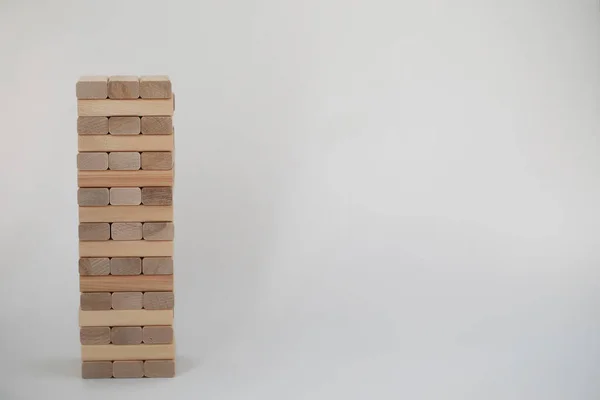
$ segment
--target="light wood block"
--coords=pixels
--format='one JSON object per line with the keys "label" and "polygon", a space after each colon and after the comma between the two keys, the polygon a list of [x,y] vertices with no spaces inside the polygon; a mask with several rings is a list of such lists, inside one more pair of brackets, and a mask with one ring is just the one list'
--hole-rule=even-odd
{"label": "light wood block", "polygon": [[174,147],[173,135],[150,135],[146,136],[142,135],[132,136],[102,135],[80,135],[78,138],[78,150],[81,152],[102,152],[125,151],[172,151]]}
{"label": "light wood block", "polygon": [[143,274],[148,275],[169,275],[173,274],[173,259],[169,257],[146,257],[142,259]]}
{"label": "light wood block", "polygon": [[79,170],[108,170],[108,153],[102,152],[98,153],[94,152],[92,153],[79,153],[77,156],[77,166]]}
{"label": "light wood block", "polygon": [[108,122],[109,124],[109,133],[113,135],[136,135],[140,134],[141,130],[141,124],[140,117],[133,116],[124,117],[118,116],[114,116],[109,118]]}
{"label": "light wood block", "polygon": [[109,192],[108,188],[78,188],[78,204],[81,206],[93,206],[91,207],[100,206],[107,206],[109,203]]}
{"label": "light wood block", "polygon": [[107,223],[79,223],[79,240],[84,241],[95,241],[110,240],[110,225]]}
{"label": "light wood block", "polygon": [[173,292],[145,292],[143,298],[143,305],[144,309],[155,310],[174,309],[174,296]]}
{"label": "light wood block", "polygon": [[[141,258],[137,257],[113,257],[110,261],[110,265],[111,275],[137,275],[141,274]],[[116,223],[113,223],[112,226],[114,227]]]}
{"label": "light wood block", "polygon": [[76,97],[79,99],[106,99],[108,96],[108,77],[104,76],[82,76],[76,84]]}
{"label": "light wood block", "polygon": [[113,360],[117,361],[152,360],[158,359],[163,360],[175,358],[175,344],[167,344],[163,345],[159,344],[122,345],[117,345],[112,344],[108,345],[97,345],[91,346],[81,345],[81,356],[83,361],[106,361]]}
{"label": "light wood block", "polygon": [[111,332],[110,327],[80,327],[80,343],[83,345],[101,345],[110,344],[110,334]]}
{"label": "light wood block", "polygon": [[77,122],[77,130],[78,134],[83,135],[106,135],[109,131],[109,127],[108,118],[103,116],[94,116],[92,117],[78,117]]}
{"label": "light wood block", "polygon": [[139,80],[137,76],[111,76],[108,80],[108,97],[111,99],[137,99],[139,96]]}
{"label": "light wood block", "polygon": [[139,78],[140,90],[140,97],[150,99],[167,99],[172,97],[172,87],[171,82],[167,76],[143,76]]}
{"label": "light wood block", "polygon": [[120,240],[124,241],[137,240],[142,240],[142,224],[138,222],[128,222],[124,223],[118,222],[120,223],[113,223],[111,226],[111,236],[113,240]]}
{"label": "light wood block", "polygon": [[111,328],[111,343],[117,345],[127,345],[142,344],[142,327],[136,326],[137,327],[130,326],[132,327],[115,327]]}
{"label": "light wood block", "polygon": [[144,326],[143,329],[143,342],[147,344],[168,344],[173,342],[173,326]]}
{"label": "light wood block", "polygon": [[143,308],[143,292],[116,292],[112,294],[112,308],[115,310],[135,310]]}
{"label": "light wood block", "polygon": [[97,311],[89,311],[79,310],[79,327],[94,326],[132,326],[173,325],[173,310],[119,310]]}
{"label": "light wood block", "polygon": [[78,171],[78,183],[79,187],[121,187],[144,186],[154,187],[159,186],[173,186],[173,170],[167,171],[147,171],[143,170],[131,171],[112,171]]}
{"label": "light wood block", "polygon": [[123,206],[134,205],[139,205],[141,202],[141,189],[137,187],[131,188],[110,188],[110,201],[111,205],[119,205]]}
{"label": "light wood block", "polygon": [[[84,293],[89,292],[138,292],[154,291],[158,292],[165,291],[173,291],[173,275],[148,275],[126,276],[80,276],[80,292]],[[110,305],[113,300],[108,300]]]}
{"label": "light wood block", "polygon": [[144,240],[155,241],[155,240],[162,241],[168,241],[173,240],[174,236],[174,226],[173,222],[147,222],[143,224],[143,236]]}
{"label": "light wood block", "polygon": [[171,206],[173,201],[173,192],[172,187],[144,187],[142,189],[141,198],[142,204],[149,206]]}
{"label": "light wood block", "polygon": [[113,222],[118,221],[129,222],[140,221],[144,222],[157,221],[173,221],[173,206],[118,206],[114,205],[105,207],[79,207],[79,220],[82,222]]}
{"label": "light wood block", "polygon": [[83,241],[79,243],[79,256],[82,257],[173,257],[173,241],[148,241],[142,240],[140,241]]}
{"label": "light wood block", "polygon": [[77,100],[78,116],[103,116],[107,117],[114,116],[173,116],[173,99],[147,99],[125,100],[116,100],[106,99],[104,100]]}
{"label": "light wood block", "polygon": [[142,378],[144,375],[144,365],[143,361],[114,361],[113,364],[113,378]]}
{"label": "light wood block", "polygon": [[141,116],[141,133],[148,135],[171,135],[173,132],[173,124],[171,116]]}
{"label": "light wood block", "polygon": [[141,155],[141,168],[145,170],[168,170],[172,169],[173,163],[172,156],[172,152],[142,152]]}
{"label": "light wood block", "polygon": [[99,291],[87,291],[91,293],[80,293],[80,306],[81,310],[87,311],[98,310],[110,310],[112,305],[111,293],[106,293]]}
{"label": "light wood block", "polygon": [[91,361],[87,362],[82,362],[81,369],[82,379],[97,379],[112,378],[113,368],[113,363],[110,361]]}
{"label": "light wood block", "polygon": [[110,275],[110,262],[109,258],[79,258],[79,275]]}
{"label": "light wood block", "polygon": [[112,170],[139,170],[141,166],[140,157],[140,152],[111,152],[108,156],[108,167]]}
{"label": "light wood block", "polygon": [[144,375],[149,378],[171,378],[175,376],[175,364],[174,360],[149,360],[144,362]]}

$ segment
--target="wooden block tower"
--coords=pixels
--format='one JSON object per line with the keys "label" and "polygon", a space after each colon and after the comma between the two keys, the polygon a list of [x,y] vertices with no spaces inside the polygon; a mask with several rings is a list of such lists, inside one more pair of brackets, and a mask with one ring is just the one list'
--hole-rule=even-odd
{"label": "wooden block tower", "polygon": [[78,148],[79,262],[80,300],[79,321],[83,378],[118,378],[173,377],[175,373],[175,348],[173,330],[174,307],[173,254],[173,221],[174,145],[173,125],[174,101],[170,79],[165,76],[93,76],[82,78],[76,83]]}

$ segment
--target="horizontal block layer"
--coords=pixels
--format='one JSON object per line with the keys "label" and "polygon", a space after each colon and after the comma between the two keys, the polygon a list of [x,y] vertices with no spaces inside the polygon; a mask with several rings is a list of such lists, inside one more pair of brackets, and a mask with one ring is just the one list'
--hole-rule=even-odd
{"label": "horizontal block layer", "polygon": [[173,310],[115,310],[89,311],[79,310],[79,327],[86,327],[143,326],[158,326],[173,325]]}
{"label": "horizontal block layer", "polygon": [[82,257],[172,257],[174,250],[173,241],[148,241],[142,240],[140,241],[83,241],[79,243],[79,256]]}
{"label": "horizontal block layer", "polygon": [[[173,292],[173,275],[148,275],[122,276],[110,275],[108,276],[80,276],[80,292],[83,292],[82,296],[87,292]],[[108,303],[110,308],[110,297]]]}
{"label": "horizontal block layer", "polygon": [[80,327],[80,344],[85,345],[127,344],[169,344],[173,343],[173,326],[136,326],[127,326],[125,327]]}
{"label": "horizontal block layer", "polygon": [[[143,205],[139,206],[115,206],[93,207],[79,207],[79,222],[150,222],[173,221],[173,206],[166,206]],[[108,194],[108,190],[105,192]]]}
{"label": "horizontal block layer", "polygon": [[138,292],[124,291],[114,292],[88,292],[80,294],[80,309],[84,311],[94,311],[115,309],[116,310],[137,310],[141,309],[154,310],[165,310],[174,309],[174,293],[166,291],[152,292]]}
{"label": "horizontal block layer", "polygon": [[131,361],[123,360],[125,361],[83,361],[81,368],[82,378],[87,379],[130,378],[139,378],[143,377],[152,378],[171,378],[175,376],[175,360],[163,360]]}
{"label": "horizontal block layer", "polygon": [[173,100],[172,99],[144,99],[122,100],[107,99],[91,100],[83,100],[79,99],[77,102],[78,116],[104,116],[108,117],[113,116],[173,116]]}
{"label": "horizontal block layer", "polygon": [[79,274],[92,276],[97,275],[138,275],[142,273],[146,275],[171,275],[173,272],[173,259],[170,257],[147,257],[143,258],[137,257],[113,257],[91,258],[79,258]]}
{"label": "horizontal block layer", "polygon": [[163,171],[156,171],[139,170],[135,171],[78,171],[78,186],[91,188],[112,187],[124,187],[141,186],[158,187],[173,186],[174,175],[173,170]]}
{"label": "horizontal block layer", "polygon": [[125,360],[129,361],[140,360],[166,360],[175,358],[175,344],[151,344],[129,345],[118,345],[111,344],[107,345],[81,345],[81,355],[82,361],[118,361]]}
{"label": "horizontal block layer", "polygon": [[80,135],[78,138],[78,150],[81,152],[103,152],[126,151],[173,151],[174,145],[173,135],[137,135],[127,136],[105,135]]}

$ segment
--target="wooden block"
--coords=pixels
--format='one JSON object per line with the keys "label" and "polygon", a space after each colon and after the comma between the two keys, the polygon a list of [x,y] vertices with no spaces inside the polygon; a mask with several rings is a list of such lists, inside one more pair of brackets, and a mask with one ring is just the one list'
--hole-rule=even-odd
{"label": "wooden block", "polygon": [[141,202],[141,189],[137,187],[130,188],[110,188],[110,205],[119,205],[123,206],[128,205],[139,205]]}
{"label": "wooden block", "polygon": [[79,153],[77,156],[77,166],[79,170],[104,170],[108,169],[108,153],[103,152],[97,153]]}
{"label": "wooden block", "polygon": [[108,158],[108,167],[112,170],[139,170],[141,166],[140,159],[140,152],[110,152]]}
{"label": "wooden block", "polygon": [[108,188],[79,188],[78,191],[78,204],[81,206],[105,206],[109,204],[109,192]]}
{"label": "wooden block", "polygon": [[79,240],[85,241],[89,241],[110,240],[110,224],[106,223],[79,223]]}
{"label": "wooden block", "polygon": [[112,294],[112,308],[115,310],[134,310],[143,308],[143,292],[117,292]]}
{"label": "wooden block", "polygon": [[135,99],[139,98],[139,80],[137,76],[111,76],[108,80],[108,97],[111,99]]}
{"label": "wooden block", "polygon": [[[137,275],[141,274],[141,258],[137,257],[113,257],[110,261],[110,269],[112,275]],[[116,223],[115,223],[112,224],[113,228]]]}
{"label": "wooden block", "polygon": [[155,310],[174,309],[174,296],[173,292],[145,292],[143,298],[143,305],[144,309]]}
{"label": "wooden block", "polygon": [[132,171],[107,171],[78,171],[78,187],[121,187],[144,186],[173,186],[173,170],[165,171],[146,171],[142,170]]}
{"label": "wooden block", "polygon": [[150,344],[128,345],[117,345],[111,344],[109,345],[95,345],[93,346],[81,345],[81,356],[83,361],[111,361],[109,360],[119,361],[123,360],[130,361],[138,360],[175,359],[175,344]]}
{"label": "wooden block", "polygon": [[168,170],[172,169],[173,164],[172,157],[172,152],[142,152],[141,155],[141,168],[145,170]]}
{"label": "wooden block", "polygon": [[110,275],[110,262],[109,258],[79,258],[79,275]]}
{"label": "wooden block", "polygon": [[[148,275],[126,276],[80,276],[80,292],[84,293],[91,292],[137,292],[154,291],[158,292],[165,291],[173,291],[173,275]],[[112,300],[108,300],[110,305]]]}
{"label": "wooden block", "polygon": [[95,379],[112,378],[113,368],[111,361],[89,361],[87,362],[82,362],[81,368],[82,378],[85,379]]}
{"label": "wooden block", "polygon": [[143,274],[148,275],[169,275],[173,274],[173,259],[169,257],[145,257],[142,261],[143,270]]}
{"label": "wooden block", "polygon": [[150,99],[167,99],[172,97],[172,87],[171,82],[167,76],[143,76],[139,78],[140,92],[140,97]]}
{"label": "wooden block", "polygon": [[111,328],[111,343],[117,345],[125,345],[142,344],[142,328],[138,326],[135,327],[131,326],[129,327],[115,327]]}
{"label": "wooden block", "polygon": [[168,257],[173,257],[173,241],[148,241],[142,240],[140,241],[83,241],[79,243],[79,256],[82,257]]}
{"label": "wooden block", "polygon": [[122,116],[114,116],[109,118],[109,133],[113,135],[139,135],[141,131],[141,124],[140,117],[134,116],[120,117]]}
{"label": "wooden block", "polygon": [[[111,228],[111,236],[113,240],[142,240],[142,223],[138,222],[120,222],[118,223],[112,223]],[[139,269],[141,274],[141,261],[138,257],[139,263]]]}
{"label": "wooden block", "polygon": [[144,222],[149,221],[173,221],[173,206],[107,206],[105,207],[79,207],[79,220],[82,222],[113,222],[118,221],[129,222],[140,221]]}
{"label": "wooden block", "polygon": [[83,135],[106,135],[109,131],[109,127],[108,118],[103,116],[93,116],[91,117],[78,117],[77,122],[77,130],[78,134]]}
{"label": "wooden block", "polygon": [[81,310],[87,311],[98,310],[110,310],[112,305],[111,293],[105,293],[101,291],[93,291],[93,293],[80,293],[80,306]]}
{"label": "wooden block", "polygon": [[107,86],[108,77],[104,76],[82,76],[79,80],[76,85],[76,97],[79,99],[106,99],[108,94]]}
{"label": "wooden block", "polygon": [[142,378],[144,375],[144,370],[143,361],[114,361],[113,364],[113,378]]}
{"label": "wooden block", "polygon": [[103,116],[107,117],[114,116],[173,116],[173,99],[148,99],[126,100],[116,100],[106,99],[104,100],[77,100],[78,116]]}
{"label": "wooden block", "polygon": [[174,236],[174,226],[173,222],[148,222],[143,224],[143,236],[144,240],[148,240],[152,241],[157,240],[161,241],[168,240],[173,240]]}
{"label": "wooden block", "polygon": [[110,344],[110,327],[80,327],[80,343],[83,345],[101,345]]}
{"label": "wooden block", "polygon": [[173,125],[171,116],[141,116],[141,133],[148,135],[171,135],[173,132]]}
{"label": "wooden block", "polygon": [[98,152],[127,151],[172,151],[174,147],[173,135],[150,135],[146,136],[142,135],[132,136],[104,135],[80,135],[78,138],[78,150],[82,152],[90,152],[94,151]]}
{"label": "wooden block", "polygon": [[141,198],[142,204],[150,206],[171,206],[173,199],[173,192],[172,187],[143,187],[141,193]]}
{"label": "wooden block", "polygon": [[175,376],[175,364],[174,360],[149,360],[144,362],[144,376],[151,378],[171,378]]}
{"label": "wooden block", "polygon": [[173,310],[118,310],[96,311],[87,311],[79,310],[79,327],[92,326],[140,326],[163,325],[173,325]]}
{"label": "wooden block", "polygon": [[173,342],[173,326],[144,326],[143,329],[143,342],[147,344],[168,344]]}

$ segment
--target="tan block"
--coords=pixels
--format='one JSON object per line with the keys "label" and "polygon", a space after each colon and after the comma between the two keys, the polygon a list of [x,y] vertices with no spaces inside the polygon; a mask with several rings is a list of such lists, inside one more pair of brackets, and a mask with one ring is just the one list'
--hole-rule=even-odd
{"label": "tan block", "polygon": [[80,241],[79,246],[79,256],[82,257],[172,257],[174,250],[173,241],[148,241],[144,240],[138,241],[114,241]]}
{"label": "tan block", "polygon": [[110,327],[80,327],[80,343],[83,345],[99,345],[110,344]]}
{"label": "tan block", "polygon": [[105,206],[109,204],[109,188],[78,188],[78,204],[81,206]]}
{"label": "tan block", "polygon": [[93,311],[79,311],[79,327],[92,326],[139,326],[162,325],[173,325],[173,310],[138,310],[115,310]]}
{"label": "tan block", "polygon": [[110,310],[112,305],[111,293],[99,292],[93,292],[89,293],[80,293],[80,306],[81,310],[87,311],[98,310]]}
{"label": "tan block", "polygon": [[167,99],[172,97],[172,86],[168,76],[143,76],[139,78],[140,90],[140,97],[150,99]]}
{"label": "tan block", "polygon": [[140,117],[132,116],[123,117],[121,116],[114,116],[109,118],[109,133],[113,135],[139,135],[141,131],[141,124]]}
{"label": "tan block", "polygon": [[93,116],[91,117],[78,117],[77,122],[77,130],[78,134],[83,135],[104,135],[108,134],[109,130],[108,118],[103,116]]}
{"label": "tan block", "polygon": [[78,171],[78,187],[118,187],[149,186],[154,187],[173,186],[173,170],[165,171],[147,171],[143,170],[131,171]]}
{"label": "tan block", "polygon": [[79,153],[77,156],[77,165],[78,169],[83,170],[106,170],[108,167],[108,153],[101,152],[103,153]]}
{"label": "tan block", "polygon": [[173,221],[173,206],[119,206],[114,205],[104,207],[79,207],[79,220],[82,222],[111,222],[120,221],[124,222],[147,221]]}
{"label": "tan block", "polygon": [[141,155],[141,165],[142,169],[147,170],[168,170],[172,169],[173,163],[172,156],[172,152],[142,152]]}
{"label": "tan block", "polygon": [[[137,275],[141,274],[141,258],[137,257],[113,257],[110,261],[110,267],[112,275]],[[113,226],[115,225],[113,222]]]}
{"label": "tan block", "polygon": [[76,97],[79,99],[107,99],[107,87],[108,77],[104,76],[82,76],[76,84]]}
{"label": "tan block", "polygon": [[80,276],[80,292],[84,293],[93,292],[142,292],[151,291],[160,292],[173,291],[173,275],[146,275],[124,276],[116,276],[110,275],[108,276]]}
{"label": "tan block", "polygon": [[[142,223],[136,222],[123,222],[115,223],[117,222],[111,224],[111,236],[113,240],[138,240],[142,239]],[[141,272],[141,265],[140,267],[140,274]]]}
{"label": "tan block", "polygon": [[108,240],[110,239],[110,224],[106,223],[79,223],[79,240],[85,241]]}
{"label": "tan block", "polygon": [[82,379],[93,379],[112,378],[113,368],[111,361],[87,361],[82,363],[81,367]]}
{"label": "tan block", "polygon": [[127,345],[142,344],[142,327],[112,327],[111,330],[111,343],[117,345]]}
{"label": "tan block", "polygon": [[149,99],[127,100],[116,100],[107,99],[103,100],[78,100],[77,103],[78,116],[103,116],[107,117],[112,116],[168,116],[173,115],[173,99]]}
{"label": "tan block", "polygon": [[139,205],[141,202],[141,189],[137,187],[133,187],[129,188],[110,188],[110,205]]}
{"label": "tan block", "polygon": [[118,361],[122,360],[126,361],[143,360],[163,360],[174,359],[175,355],[175,344],[157,345],[138,344],[136,345],[117,345],[111,344],[109,345],[96,345],[92,346],[84,345],[81,346],[81,356],[83,361],[96,361],[113,360]]}
{"label": "tan block", "polygon": [[140,152],[110,152],[108,156],[108,167],[112,170],[139,170],[141,166],[140,157]]}
{"label": "tan block", "polygon": [[171,206],[173,203],[173,192],[172,187],[143,187],[141,194],[141,200],[142,204],[150,206]]}
{"label": "tan block", "polygon": [[173,342],[173,330],[172,326],[144,326],[143,329],[143,342],[147,344],[169,344]]}
{"label": "tan block", "polygon": [[142,262],[143,270],[143,274],[148,275],[169,275],[173,274],[173,259],[170,257],[145,257]]}
{"label": "tan block", "polygon": [[108,97],[111,99],[135,99],[139,98],[139,80],[137,76],[111,76],[108,80]]}
{"label": "tan block", "polygon": [[110,262],[109,258],[79,258],[79,275],[110,275]]}
{"label": "tan block", "polygon": [[144,240],[173,240],[174,236],[174,226],[173,222],[148,222],[143,224],[143,236]]}
{"label": "tan block", "polygon": [[117,292],[112,294],[112,308],[115,310],[131,310],[142,309],[143,305],[143,292]]}
{"label": "tan block", "polygon": [[128,151],[172,151],[174,147],[174,139],[172,135],[79,135],[78,138],[78,150],[81,152],[105,152]]}
{"label": "tan block", "polygon": [[141,133],[148,135],[171,135],[173,132],[172,116],[142,116],[141,119]]}
{"label": "tan block", "polygon": [[153,310],[157,310],[174,309],[174,296],[173,292],[145,292],[143,298],[143,305],[144,309]]}
{"label": "tan block", "polygon": [[174,360],[149,360],[144,362],[144,375],[149,378],[171,378],[175,376],[175,364]]}
{"label": "tan block", "polygon": [[143,361],[113,361],[113,378],[142,378],[144,375]]}

